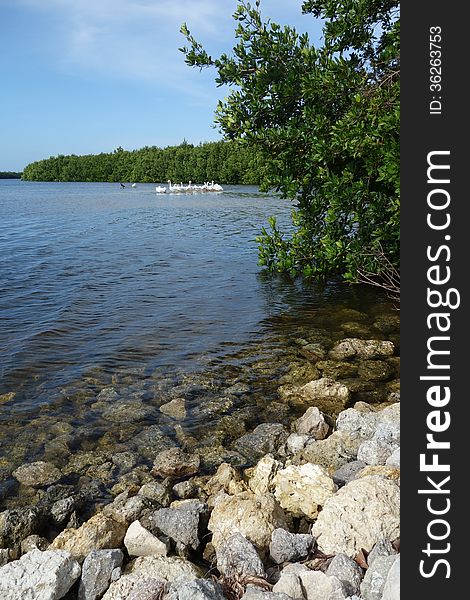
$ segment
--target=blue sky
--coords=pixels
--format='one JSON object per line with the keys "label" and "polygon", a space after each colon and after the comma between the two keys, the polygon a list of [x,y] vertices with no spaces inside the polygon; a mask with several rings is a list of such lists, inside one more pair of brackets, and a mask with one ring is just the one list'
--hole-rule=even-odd
{"label": "blue sky", "polygon": [[[227,93],[214,85],[214,71],[190,69],[178,49],[185,42],[178,30],[183,21],[213,55],[231,49],[233,40],[235,0],[0,0],[0,170],[22,170],[29,162],[57,154],[84,154],[110,151],[119,146],[132,150],[147,145],[165,146],[180,143],[184,138],[192,143],[220,139],[220,134],[212,127],[215,102]],[[262,13],[276,22],[296,26],[299,31],[308,31],[313,41],[320,40],[321,27],[310,15],[301,15],[301,0],[261,0]]]}

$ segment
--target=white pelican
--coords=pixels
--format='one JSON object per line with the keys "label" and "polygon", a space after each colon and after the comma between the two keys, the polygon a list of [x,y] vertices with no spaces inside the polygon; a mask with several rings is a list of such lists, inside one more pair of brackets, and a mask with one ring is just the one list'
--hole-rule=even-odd
{"label": "white pelican", "polygon": [[162,186],[156,186],[155,190],[157,194],[158,193],[166,193],[167,190],[166,187]]}

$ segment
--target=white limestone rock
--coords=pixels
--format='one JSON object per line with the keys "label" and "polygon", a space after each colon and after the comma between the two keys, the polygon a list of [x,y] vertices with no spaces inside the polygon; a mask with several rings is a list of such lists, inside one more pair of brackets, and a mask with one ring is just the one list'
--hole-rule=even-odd
{"label": "white limestone rock", "polygon": [[335,492],[337,488],[332,479],[322,467],[309,463],[297,466],[291,465],[279,471],[274,479],[274,495],[283,509],[297,517],[306,517],[313,520],[318,516],[319,510],[325,503]]}
{"label": "white limestone rock", "polygon": [[140,521],[136,520],[129,527],[124,538],[124,544],[130,556],[150,556],[155,555],[166,556],[168,551],[168,545],[162,541],[141,525]]}
{"label": "white limestone rock", "polygon": [[252,542],[258,550],[264,551],[268,549],[271,538],[272,531],[278,527],[288,529],[286,515],[275,499],[270,494],[256,495],[251,492],[243,492],[236,495],[222,498],[214,507],[209,521],[208,528],[213,534],[212,543],[216,549],[229,537],[234,533],[239,532]]}
{"label": "white limestone rock", "polygon": [[298,419],[293,424],[293,430],[299,434],[306,434],[311,436],[315,439],[324,439],[328,432],[329,427],[322,413],[316,406],[313,406],[308,408],[306,412]]}
{"label": "white limestone rock", "polygon": [[79,577],[81,572],[80,565],[73,558],[69,552],[48,550],[43,552],[35,548],[18,559],[0,568],[0,598],[7,600],[58,600],[66,594]]}
{"label": "white limestone rock", "polygon": [[333,496],[326,500],[322,510],[312,528],[312,534],[316,537],[319,548],[327,554],[343,553],[353,558],[359,550],[364,549],[369,552],[376,542],[384,538],[391,540],[399,538],[400,524],[400,510],[399,506],[400,494],[399,487],[392,480],[383,478],[379,476],[368,476],[350,482],[342,488]]}
{"label": "white limestone rock", "polygon": [[202,572],[194,565],[185,559],[177,557],[149,556],[144,557],[139,557],[127,566],[126,570],[122,577],[116,581],[112,583],[104,595],[102,600],[127,600],[144,579],[152,579],[158,582],[171,583],[177,580],[181,580],[190,581],[202,577]]}

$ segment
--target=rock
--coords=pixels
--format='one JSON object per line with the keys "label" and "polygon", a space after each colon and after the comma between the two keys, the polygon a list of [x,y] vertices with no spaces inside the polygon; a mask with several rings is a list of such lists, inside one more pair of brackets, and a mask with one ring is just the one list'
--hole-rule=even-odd
{"label": "rock", "polygon": [[123,558],[123,552],[119,549],[112,549],[108,550],[92,550],[85,559],[82,568],[82,573],[78,593],[78,600],[96,600],[101,597],[108,588],[111,582],[112,575],[114,570],[122,566]]}
{"label": "rock", "polygon": [[93,550],[108,549],[116,548],[121,546],[127,529],[126,525],[118,522],[100,513],[98,513],[82,525],[77,529],[66,529],[57,536],[53,541],[50,548],[69,551],[75,559],[81,562]]}
{"label": "rock", "polygon": [[331,478],[323,468],[315,464],[308,463],[298,466],[289,466],[279,471],[274,478],[274,494],[282,508],[297,517],[306,517],[309,519],[315,519],[319,511],[319,507],[323,506],[328,498],[334,494],[336,490],[336,486]]}
{"label": "rock", "polygon": [[279,446],[285,443],[289,435],[284,426],[278,423],[262,423],[256,427],[253,431],[242,436],[234,444],[234,449],[236,450],[251,460],[256,460],[269,453],[275,453]]}
{"label": "rock", "polygon": [[335,413],[344,408],[350,398],[350,391],[345,385],[330,378],[325,377],[309,382],[300,388],[299,392],[304,399],[311,405],[317,406],[328,413]]}
{"label": "rock", "polygon": [[317,368],[322,372],[322,376],[336,380],[341,379],[353,378],[357,376],[358,366],[355,364],[348,362],[327,360],[316,363]]}
{"label": "rock", "polygon": [[[167,584],[164,583],[153,578],[145,578],[136,583],[125,600],[153,600],[162,598],[166,594]],[[120,600],[123,597],[119,596]]]}
{"label": "rock", "polygon": [[16,396],[16,392],[7,392],[9,393],[1,394],[0,397],[0,405],[2,405],[12,400]]}
{"label": "rock", "polygon": [[377,360],[367,360],[360,363],[358,369],[358,377],[359,377],[368,381],[386,381],[392,378],[394,374],[394,368],[385,361]]}
{"label": "rock", "polygon": [[163,508],[152,513],[149,517],[149,521],[152,530],[157,530],[174,541],[178,552],[184,554],[190,550],[198,550],[200,544],[200,540],[204,534],[207,523],[209,511],[207,505],[197,500],[184,500],[173,504],[168,508]]}
{"label": "rock", "polygon": [[155,508],[155,503],[149,499],[142,495],[138,495],[129,497],[129,492],[123,492],[115,498],[113,502],[105,506],[102,512],[104,515],[112,519],[121,523],[127,527],[130,523],[138,519],[146,513]]}
{"label": "rock", "polygon": [[307,558],[315,541],[312,535],[308,534],[293,534],[283,529],[277,528],[272,532],[271,541],[269,547],[270,555],[272,559],[277,565],[285,562],[295,562]]}
{"label": "rock", "polygon": [[145,484],[139,489],[138,495],[147,498],[156,502],[164,507],[168,506],[171,502],[170,487],[167,483],[154,481]]}
{"label": "rock", "polygon": [[325,420],[323,415],[317,407],[314,406],[307,409],[307,411],[298,419],[293,424],[293,430],[299,434],[306,434],[311,436],[315,439],[324,439],[328,433],[329,427]]}
{"label": "rock", "polygon": [[304,600],[304,597],[301,582],[299,576],[293,573],[285,573],[282,571],[279,579],[277,583],[272,588],[274,593],[283,593],[293,600]]}
{"label": "rock", "polygon": [[222,491],[230,495],[233,495],[247,490],[246,484],[243,481],[239,472],[234,467],[227,463],[221,463],[214,476],[211,477],[206,484],[204,490],[210,496],[214,496]]}
{"label": "rock", "polygon": [[164,414],[176,420],[182,420],[186,419],[187,413],[186,405],[186,401],[182,398],[175,398],[169,402],[160,406],[160,411]]}
{"label": "rock", "polygon": [[392,540],[399,536],[400,515],[399,510],[399,488],[393,481],[376,476],[369,476],[348,483],[326,501],[321,512],[312,528],[312,533],[316,538],[320,550],[327,554],[343,553],[352,558],[362,549],[369,551],[377,541],[384,538]]}
{"label": "rock", "polygon": [[287,521],[285,513],[270,494],[256,495],[251,492],[243,492],[232,496],[223,498],[215,505],[209,521],[208,528],[213,534],[212,543],[216,549],[229,537],[234,533],[239,532],[252,542],[258,550],[264,551],[268,549],[271,538],[272,531],[277,528],[287,529]]}
{"label": "rock", "polygon": [[8,548],[3,548],[1,549],[0,550],[0,567],[4,566],[5,565],[12,560],[11,554],[11,550]]}
{"label": "rock", "polygon": [[170,448],[159,453],[155,459],[152,471],[152,475],[158,475],[164,477],[182,477],[194,475],[198,472],[200,465],[200,460],[199,456],[193,454],[189,454],[178,448]]}
{"label": "rock", "polygon": [[390,441],[386,439],[373,437],[373,439],[362,442],[358,450],[357,456],[358,460],[361,460],[369,465],[385,465],[387,460],[399,446],[397,442]]}
{"label": "rock", "polygon": [[355,357],[366,359],[371,359],[383,357],[392,356],[394,352],[394,345],[391,341],[370,340],[366,340],[355,338],[347,338],[342,340],[331,349],[329,353],[329,357],[334,360],[342,360]]}
{"label": "rock", "polygon": [[370,567],[377,558],[387,556],[395,555],[398,553],[390,541],[386,539],[382,539],[377,542],[372,549],[369,554],[367,558],[367,562]]}
{"label": "rock", "polygon": [[61,471],[51,463],[40,461],[24,464],[19,467],[13,472],[13,476],[22,484],[26,486],[39,487],[50,485],[59,481],[63,476]]}
{"label": "rock", "polygon": [[19,560],[11,562],[0,568],[0,597],[10,600],[58,600],[66,594],[80,575],[81,570],[79,565],[68,552],[60,551],[42,551],[35,549],[22,556]]}
{"label": "rock", "polygon": [[222,590],[219,584],[205,579],[197,579],[189,582],[185,581],[175,582],[171,585],[165,600],[225,600]]}
{"label": "rock", "polygon": [[102,418],[117,424],[143,421],[155,416],[155,409],[152,407],[145,404],[139,400],[128,400],[120,399],[113,403],[102,411]]}
{"label": "rock", "polygon": [[139,454],[146,458],[153,460],[161,451],[171,448],[176,447],[176,442],[167,435],[161,426],[157,425],[153,425],[145,428],[133,438],[133,446]]}
{"label": "rock", "polygon": [[394,467],[398,469],[400,469],[400,447],[398,447],[387,459],[385,463],[388,466]]}
{"label": "rock", "polygon": [[116,401],[119,397],[119,395],[115,389],[115,388],[111,387],[107,387],[102,389],[99,393],[96,398],[97,401],[102,402],[112,402]]}
{"label": "rock", "polygon": [[247,587],[245,594],[241,598],[241,600],[293,600],[283,592],[271,592],[265,591],[260,588],[250,584]]}
{"label": "rock", "polygon": [[373,475],[377,475],[391,479],[398,483],[400,479],[400,469],[384,465],[368,465],[356,474],[357,479],[368,476]]}
{"label": "rock", "polygon": [[67,522],[74,511],[81,503],[81,500],[75,495],[59,500],[52,505],[50,513],[52,518],[53,522],[58,525],[63,525]]}
{"label": "rock", "polygon": [[169,549],[166,544],[143,527],[137,519],[129,527],[124,538],[124,544],[130,556],[140,556],[159,555],[166,556]]}
{"label": "rock", "polygon": [[378,413],[374,412],[364,412],[360,411],[355,408],[350,408],[341,412],[336,419],[336,429],[347,433],[352,436],[361,440],[371,439],[375,432],[379,418]]}
{"label": "rock", "polygon": [[242,534],[237,532],[233,534],[220,544],[216,551],[217,568],[221,574],[227,577],[234,577],[248,575],[252,576],[265,577],[266,575],[263,564],[255,548]]}
{"label": "rock", "polygon": [[125,452],[119,452],[115,454],[111,457],[112,462],[118,467],[121,472],[127,472],[134,468],[138,464],[139,460],[139,455],[134,452],[123,451]]}
{"label": "rock", "polygon": [[383,590],[382,600],[400,600],[400,556],[397,557],[390,570],[387,577]]}
{"label": "rock", "polygon": [[291,564],[287,564],[282,570],[282,574],[287,574],[285,573],[300,575],[301,573],[310,571],[310,570],[306,565],[299,563],[289,563]]}
{"label": "rock", "polygon": [[304,450],[293,456],[293,462],[297,464],[309,462],[323,467],[327,472],[332,474],[338,469],[347,463],[356,459],[360,441],[352,437],[347,433],[343,431],[335,431],[330,436],[323,440],[319,440],[307,445]]}
{"label": "rock", "polygon": [[340,580],[334,576],[329,576],[322,572],[310,570],[311,571],[299,573],[299,575],[304,592],[305,600],[345,600],[348,594],[346,593]]}
{"label": "rock", "polygon": [[178,579],[188,581],[196,579],[203,575],[198,568],[187,560],[177,557],[147,556],[145,557],[139,557],[134,561],[128,565],[124,574],[121,578],[112,583],[104,595],[102,600],[127,600],[130,596],[145,579],[152,579],[158,582],[170,583]]}
{"label": "rock", "polygon": [[286,441],[286,454],[295,454],[303,450],[306,446],[312,439],[310,435],[302,434],[292,433]]}
{"label": "rock", "polygon": [[276,474],[282,465],[280,462],[274,459],[272,455],[268,454],[258,461],[255,467],[252,469],[248,485],[252,492],[256,494],[263,494],[272,491],[274,487],[273,481]]}
{"label": "rock", "polygon": [[30,535],[21,542],[21,553],[24,554],[34,549],[39,549],[37,550],[43,551],[47,550],[49,546],[49,543],[47,539],[38,535]]}
{"label": "rock", "polygon": [[25,508],[17,508],[4,511],[0,513],[0,548],[5,548],[15,546],[19,546],[24,539],[40,530],[43,523],[43,518],[40,510],[34,506],[30,506]]}
{"label": "rock", "polygon": [[182,481],[176,484],[172,488],[173,494],[180,499],[188,499],[195,498],[200,492],[200,488],[198,484],[192,479],[189,480]]}
{"label": "rock", "polygon": [[349,595],[360,594],[360,586],[363,576],[363,571],[356,562],[344,554],[335,554],[326,571],[326,575],[336,577],[342,582],[343,588],[347,593]]}
{"label": "rock", "polygon": [[380,556],[374,560],[373,564],[369,568],[366,573],[360,587],[361,595],[365,600],[381,600],[386,580],[392,566],[396,560],[396,556]]}
{"label": "rock", "polygon": [[341,487],[345,485],[356,478],[357,474],[366,466],[365,462],[356,460],[345,464],[341,467],[335,471],[332,477],[335,484]]}

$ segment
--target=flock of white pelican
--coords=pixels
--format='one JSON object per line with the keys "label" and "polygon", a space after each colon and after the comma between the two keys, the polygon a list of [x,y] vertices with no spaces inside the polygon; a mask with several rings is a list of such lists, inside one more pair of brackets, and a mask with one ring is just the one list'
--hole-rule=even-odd
{"label": "flock of white pelican", "polygon": [[223,191],[223,187],[220,184],[212,182],[206,182],[202,185],[192,184],[191,180],[187,185],[186,185],[181,182],[180,184],[172,184],[171,180],[168,180],[168,187],[158,185],[155,189],[156,193],[196,193],[215,192],[219,192]]}

